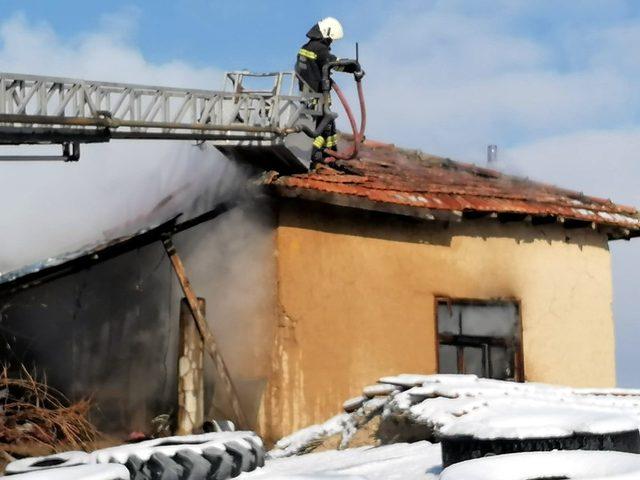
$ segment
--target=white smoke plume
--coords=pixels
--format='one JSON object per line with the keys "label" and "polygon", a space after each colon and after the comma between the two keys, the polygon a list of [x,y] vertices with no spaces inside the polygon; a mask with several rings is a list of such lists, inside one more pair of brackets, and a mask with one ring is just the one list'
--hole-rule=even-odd
{"label": "white smoke plume", "polygon": [[[192,142],[144,141],[114,141],[110,143],[82,146],[81,161],[75,164],[32,162],[0,162],[0,200],[4,206],[0,226],[3,248],[0,254],[0,272],[5,272],[45,258],[136,231],[141,228],[162,222],[179,213],[205,210],[218,200],[232,195],[243,175],[239,168],[213,149],[196,147]],[[0,22],[0,71],[101,80],[213,89],[221,87],[222,72],[212,67],[199,68],[179,61],[155,63],[149,61],[130,43],[129,34],[135,23],[135,12],[125,10],[119,14],[104,18],[100,29],[91,33],[81,33],[69,40],[62,39],[47,25],[30,23],[24,16],[18,15]],[[0,147],[0,154],[32,154],[44,151],[54,154],[54,147]]]}

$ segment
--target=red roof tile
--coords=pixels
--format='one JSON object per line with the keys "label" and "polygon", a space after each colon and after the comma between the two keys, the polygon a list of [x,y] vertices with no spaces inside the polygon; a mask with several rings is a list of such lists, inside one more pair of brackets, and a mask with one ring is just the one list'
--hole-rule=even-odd
{"label": "red roof tile", "polygon": [[367,208],[390,211],[389,207],[401,207],[405,213],[413,211],[420,216],[454,212],[466,214],[526,214],[535,218],[554,217],[559,221],[588,222],[619,230],[612,238],[640,235],[640,216],[635,208],[618,205],[609,200],[586,196],[581,193],[509,175],[468,164],[397,148],[392,145],[365,141],[356,160],[336,162],[337,169],[325,168],[310,173],[270,178],[267,182],[279,195],[325,201],[330,203],[347,204],[357,207],[357,200],[367,201]]}

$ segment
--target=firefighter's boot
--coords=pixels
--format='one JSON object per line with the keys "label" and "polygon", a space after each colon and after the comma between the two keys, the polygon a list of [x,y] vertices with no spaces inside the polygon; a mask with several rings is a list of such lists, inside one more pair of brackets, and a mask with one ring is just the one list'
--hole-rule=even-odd
{"label": "firefighter's boot", "polygon": [[311,171],[315,170],[318,165],[322,165],[324,163],[323,160],[324,156],[323,153],[324,149],[314,147],[312,151],[311,158],[310,171]]}

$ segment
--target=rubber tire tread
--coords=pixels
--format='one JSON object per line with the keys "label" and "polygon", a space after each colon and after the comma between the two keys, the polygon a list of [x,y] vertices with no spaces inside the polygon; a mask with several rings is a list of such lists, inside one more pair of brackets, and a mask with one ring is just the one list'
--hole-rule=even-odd
{"label": "rubber tire tread", "polygon": [[199,454],[193,451],[185,449],[177,452],[173,457],[173,460],[181,466],[184,470],[183,474],[180,480],[209,480],[211,477],[212,464]]}
{"label": "rubber tire tread", "polygon": [[183,467],[181,466],[168,456],[162,453],[154,453],[146,463],[145,468],[150,480],[181,480],[184,473]]}
{"label": "rubber tire tread", "polygon": [[226,480],[232,477],[234,466],[234,461],[231,455],[225,451],[217,448],[208,448],[203,451],[202,455],[212,466],[212,472],[209,480]]}
{"label": "rubber tire tread", "polygon": [[227,451],[233,458],[234,462],[233,477],[239,476],[241,472],[250,472],[256,468],[256,463],[255,454],[249,449],[234,441],[230,441],[224,444]]}
{"label": "rubber tire tread", "polygon": [[265,464],[265,458],[266,454],[263,445],[254,438],[249,437],[245,439],[251,444],[253,453],[254,453],[256,461],[255,460],[256,468],[262,468]]}

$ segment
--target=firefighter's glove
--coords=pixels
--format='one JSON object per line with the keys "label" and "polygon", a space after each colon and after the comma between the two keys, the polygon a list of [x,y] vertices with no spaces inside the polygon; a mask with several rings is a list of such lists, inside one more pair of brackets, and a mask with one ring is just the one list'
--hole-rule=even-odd
{"label": "firefighter's glove", "polygon": [[355,74],[356,72],[361,70],[361,68],[359,62],[355,60],[349,59],[345,59],[341,60],[342,64],[339,69],[343,72]]}

